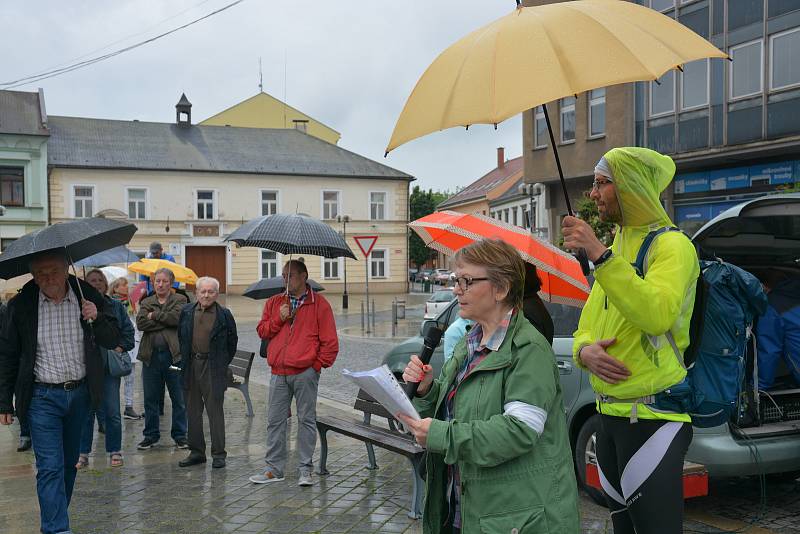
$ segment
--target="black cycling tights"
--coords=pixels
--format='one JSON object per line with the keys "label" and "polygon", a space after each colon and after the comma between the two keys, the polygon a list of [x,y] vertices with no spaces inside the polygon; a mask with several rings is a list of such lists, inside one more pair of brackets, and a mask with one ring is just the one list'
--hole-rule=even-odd
{"label": "black cycling tights", "polygon": [[682,483],[683,461],[692,437],[692,424],[654,420],[641,420],[632,424],[629,418],[601,415],[601,421],[596,440],[596,451],[600,478],[610,510],[615,534],[678,534],[683,532],[683,509],[684,505]]}

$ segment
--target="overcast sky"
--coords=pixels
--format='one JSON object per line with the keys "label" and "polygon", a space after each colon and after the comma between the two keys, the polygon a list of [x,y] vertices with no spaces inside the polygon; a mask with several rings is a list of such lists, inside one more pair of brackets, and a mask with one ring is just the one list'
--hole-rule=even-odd
{"label": "overcast sky", "polygon": [[[44,89],[48,114],[131,120],[170,122],[175,118],[174,106],[183,91],[192,103],[192,122],[197,122],[258,93],[258,59],[262,58],[264,91],[341,132],[340,146],[413,175],[424,188],[447,189],[464,186],[496,166],[496,147],[505,146],[507,158],[521,156],[521,117],[512,118],[498,127],[478,126],[432,134],[399,147],[384,160],[383,155],[399,113],[420,75],[441,51],[467,33],[515,9],[514,0],[246,0],[239,5],[160,40],[83,69],[21,87],[15,90]],[[186,23],[229,4],[234,0],[70,0],[27,0],[23,2],[3,2],[0,12],[5,44],[0,83],[122,48]]]}

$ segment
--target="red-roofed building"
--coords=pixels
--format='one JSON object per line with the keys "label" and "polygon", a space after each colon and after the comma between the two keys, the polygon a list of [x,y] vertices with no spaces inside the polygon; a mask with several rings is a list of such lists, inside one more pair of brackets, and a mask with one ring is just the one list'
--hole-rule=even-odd
{"label": "red-roofed building", "polygon": [[497,152],[497,167],[475,181],[437,206],[437,211],[449,210],[464,213],[478,213],[484,215],[489,215],[489,202],[502,195],[523,175],[523,156],[506,161],[503,147],[498,147]]}

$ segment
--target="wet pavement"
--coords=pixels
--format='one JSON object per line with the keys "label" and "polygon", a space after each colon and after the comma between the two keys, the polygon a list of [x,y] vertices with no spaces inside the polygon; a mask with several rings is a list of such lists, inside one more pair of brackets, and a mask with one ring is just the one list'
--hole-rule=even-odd
{"label": "wet pavement", "polygon": [[[180,469],[176,463],[186,456],[186,451],[176,449],[170,438],[164,438],[152,451],[137,451],[135,445],[142,438],[143,420],[124,420],[123,439],[125,466],[111,469],[104,453],[103,436],[97,436],[89,468],[79,473],[70,512],[75,533],[268,532],[353,532],[421,532],[421,523],[407,516],[411,487],[410,463],[394,454],[376,448],[378,470],[367,470],[364,444],[329,432],[328,477],[314,476],[314,487],[298,488],[293,436],[297,421],[290,424],[289,464],[285,481],[260,486],[249,483],[248,477],[263,469],[268,368],[263,360],[256,358],[251,376],[251,392],[256,417],[247,418],[241,393],[229,389],[225,405],[228,452],[227,468],[213,470],[209,464]],[[712,481],[711,496],[688,501],[685,532],[800,532],[800,486],[794,481],[766,480],[764,499],[757,478]],[[322,373],[318,413],[343,417],[358,417],[350,408],[356,391],[339,374],[340,368],[366,369],[377,365],[396,339],[358,336],[360,316],[352,311],[348,315],[335,306],[342,350],[334,368]],[[38,533],[38,513],[32,452],[15,453],[19,426],[0,427],[0,533]],[[235,297],[229,300],[239,319],[240,347],[255,351],[259,342],[254,330],[262,304]],[[582,532],[612,533],[607,511],[581,495]],[[406,322],[410,331],[418,327],[422,313],[420,303],[409,303]],[[379,311],[376,324],[388,322],[391,298],[377,307]],[[167,399],[167,417],[162,418],[162,436],[168,436],[169,403]],[[141,408],[140,382],[137,375],[137,409]],[[355,327],[356,333],[340,332]]]}

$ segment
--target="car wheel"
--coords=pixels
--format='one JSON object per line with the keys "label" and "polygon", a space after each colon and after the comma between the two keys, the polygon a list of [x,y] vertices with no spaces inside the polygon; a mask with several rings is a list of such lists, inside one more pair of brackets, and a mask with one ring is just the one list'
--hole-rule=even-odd
{"label": "car wheel", "polygon": [[595,503],[605,507],[607,506],[604,494],[602,491],[590,486],[586,482],[586,465],[588,461],[592,460],[596,461],[596,434],[599,428],[600,420],[600,416],[596,414],[588,418],[583,424],[577,437],[574,449],[574,460],[578,481],[579,487],[585,491]]}

